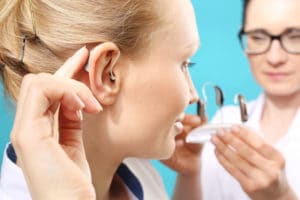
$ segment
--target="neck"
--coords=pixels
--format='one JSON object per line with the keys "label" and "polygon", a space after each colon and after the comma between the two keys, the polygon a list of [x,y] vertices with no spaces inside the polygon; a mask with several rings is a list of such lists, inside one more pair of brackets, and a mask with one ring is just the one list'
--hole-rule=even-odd
{"label": "neck", "polygon": [[261,128],[264,133],[271,143],[275,143],[281,137],[286,134],[292,122],[300,104],[300,93],[296,93],[291,95],[285,96],[277,96],[271,95],[266,93],[265,98],[265,102],[262,113],[261,120]]}
{"label": "neck", "polygon": [[269,118],[277,119],[279,118],[284,119],[286,118],[286,114],[288,114],[288,116],[294,115],[298,108],[300,104],[300,93],[296,93],[286,96],[276,96],[268,94],[265,95],[265,104],[263,110],[263,114],[262,118],[266,117]]}
{"label": "neck", "polygon": [[[90,168],[92,176],[93,184],[95,188],[96,192],[97,200],[106,200],[114,198],[114,197],[122,194],[124,198],[124,192],[125,188],[120,186],[123,184],[117,176],[115,176],[115,172],[124,158],[124,156],[120,150],[121,148],[113,144],[109,138],[109,136],[103,127],[99,124],[99,120],[105,120],[100,118],[95,119],[95,117],[85,116],[85,120],[83,126],[84,133],[83,136],[85,149],[87,158]],[[117,187],[119,190],[114,189]]]}

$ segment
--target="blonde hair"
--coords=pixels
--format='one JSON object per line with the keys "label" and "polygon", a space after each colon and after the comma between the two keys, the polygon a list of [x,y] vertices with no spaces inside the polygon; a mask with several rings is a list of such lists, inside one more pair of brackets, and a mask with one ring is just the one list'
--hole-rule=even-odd
{"label": "blonde hair", "polygon": [[[158,24],[158,14],[154,12],[154,2],[151,0],[85,0],[65,0],[61,1],[53,0],[1,0],[0,5],[0,73],[3,79],[4,87],[8,93],[13,99],[17,99],[21,82],[24,75],[28,73],[34,73],[45,72],[54,73],[73,52],[86,44],[93,44],[108,41],[112,41],[120,48],[121,52],[129,55],[137,53],[146,43],[148,34],[153,27]],[[25,53],[23,62],[20,61],[22,46],[22,35],[27,35]]]}

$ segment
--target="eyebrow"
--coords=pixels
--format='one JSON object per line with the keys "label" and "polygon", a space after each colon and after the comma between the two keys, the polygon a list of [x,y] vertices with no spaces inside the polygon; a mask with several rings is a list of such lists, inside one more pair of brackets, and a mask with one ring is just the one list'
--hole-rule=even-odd
{"label": "eyebrow", "polygon": [[[243,32],[264,32],[270,34],[270,31],[266,30],[268,29],[262,28],[254,28],[252,29],[246,30]],[[293,27],[286,27],[283,31],[282,30],[280,34],[281,34],[288,31],[295,30],[299,30],[300,32],[300,25],[299,27],[297,26]]]}

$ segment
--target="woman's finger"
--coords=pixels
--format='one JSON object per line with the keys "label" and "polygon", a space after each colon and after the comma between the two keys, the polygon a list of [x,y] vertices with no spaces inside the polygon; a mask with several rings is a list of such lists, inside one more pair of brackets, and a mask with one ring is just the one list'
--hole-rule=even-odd
{"label": "woman's finger", "polygon": [[56,71],[54,75],[57,76],[68,78],[73,78],[75,74],[82,70],[85,65],[86,61],[87,63],[89,53],[86,47],[85,46],[80,49],[70,58]]}
{"label": "woman's finger", "polygon": [[270,160],[284,160],[284,159],[280,153],[280,152],[275,149],[272,145],[267,143],[261,136],[255,133],[248,128],[241,126],[233,126],[231,130],[234,135],[238,137],[246,143],[247,143],[254,149],[264,157]]}
{"label": "woman's finger", "polygon": [[225,169],[229,173],[238,180],[238,182],[243,186],[241,187],[246,187],[251,184],[251,180],[241,171],[234,165],[223,156],[219,151],[215,149],[215,154],[217,158],[220,163]]}
{"label": "woman's finger", "polygon": [[224,131],[220,130],[219,129],[218,134],[212,137],[212,141],[215,146],[217,151],[233,165],[250,179],[254,179],[258,177],[262,177],[263,172],[255,166],[250,163],[246,160],[239,156],[238,152],[230,146],[225,143],[219,135],[224,135],[225,133]]}
{"label": "woman's finger", "polygon": [[226,131],[226,133],[221,135],[218,135],[226,145],[232,147],[239,156],[248,162],[252,165],[263,171],[265,170],[266,162],[269,162],[264,157],[253,149],[249,144],[244,141],[243,141],[238,137],[237,137],[229,131]]}

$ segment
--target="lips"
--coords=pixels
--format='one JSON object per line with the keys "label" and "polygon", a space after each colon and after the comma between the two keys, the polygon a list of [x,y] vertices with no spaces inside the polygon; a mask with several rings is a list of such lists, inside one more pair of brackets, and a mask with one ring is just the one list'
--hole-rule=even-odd
{"label": "lips", "polygon": [[290,73],[284,72],[266,72],[265,74],[271,78],[275,80],[279,80],[284,78],[288,76],[289,74],[290,76]]}

